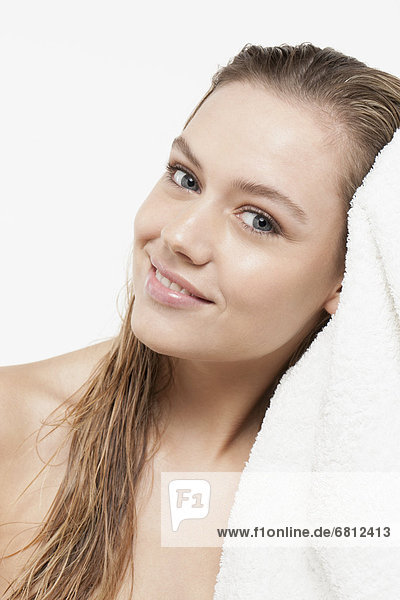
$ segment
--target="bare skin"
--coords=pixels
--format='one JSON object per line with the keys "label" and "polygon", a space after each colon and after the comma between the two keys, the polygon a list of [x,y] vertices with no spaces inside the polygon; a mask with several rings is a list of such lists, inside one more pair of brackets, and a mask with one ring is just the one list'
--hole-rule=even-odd
{"label": "bare skin", "polygon": [[[37,476],[45,461],[49,460],[63,439],[63,431],[56,431],[43,440],[49,428],[42,429],[37,448],[42,461],[38,456],[35,447],[36,432],[51,411],[60,407],[61,403],[84,383],[97,362],[110,346],[108,341],[78,351],[34,363],[0,368],[1,426],[0,479],[2,483],[0,490],[0,556],[15,552],[31,541],[38,532],[65,474],[69,447],[68,443],[52,462],[39,476],[23,495],[19,497],[27,485]],[[143,479],[140,495],[138,525],[138,536],[134,552],[135,576],[134,598],[139,600],[164,598],[189,597],[199,600],[211,598],[218,570],[221,547],[189,548],[161,548],[160,529],[160,471],[183,471],[192,470],[215,471],[241,471],[250,450],[249,441],[248,445],[238,443],[234,451],[222,461],[208,461],[198,454],[182,453],[173,457],[163,444]],[[34,549],[30,548],[0,563],[0,597],[4,594],[8,584],[20,571]],[[128,577],[120,591],[118,600],[130,600]],[[158,577],[152,576],[156,570]]]}
{"label": "bare skin", "polygon": [[[337,307],[343,274],[337,271],[337,241],[343,218],[341,201],[337,193],[335,175],[341,168],[341,149],[332,142],[334,129],[309,109],[291,104],[250,85],[232,84],[210,96],[182,134],[203,167],[199,169],[178,146],[171,151],[170,162],[182,165],[174,174],[175,185],[163,175],[140,208],[135,219],[134,272],[135,301],[131,325],[136,336],[151,348],[174,359],[175,381],[166,394],[170,407],[168,425],[160,450],[154,461],[154,486],[146,497],[138,520],[139,536],[135,551],[135,600],[190,598],[197,600],[211,599],[219,566],[220,548],[160,548],[158,475],[163,471],[242,471],[260,425],[263,396],[294,350],[319,319],[322,309],[333,315]],[[36,456],[33,439],[19,449],[20,443],[40,426],[40,422],[84,381],[108,343],[38,363],[5,368],[2,372],[2,442],[0,507],[7,521],[41,522],[63,478],[68,448],[46,475],[38,480],[28,498],[16,503],[16,497],[44,465]],[[195,285],[213,303],[190,309],[177,309],[160,304],[147,294],[145,284],[153,256]],[[298,222],[290,211],[267,197],[254,197],[230,188],[236,177],[275,187],[291,198],[305,214],[306,222]],[[33,537],[33,531],[23,534],[26,524],[0,529],[1,552],[12,551]],[[258,231],[255,210],[273,217],[283,233],[272,236],[269,230],[255,236],[242,226]],[[6,579],[16,574],[21,559],[9,561],[0,573]],[[40,448],[45,461],[57,445],[62,431]],[[191,170],[199,187],[189,190],[182,186],[186,180],[182,167]],[[118,600],[129,600],[128,585],[121,590]]]}
{"label": "bare skin", "polygon": [[[46,461],[50,459],[64,438],[64,431],[57,430],[43,440],[50,427],[42,427],[38,443],[38,455],[35,448],[36,434],[42,422],[72,394],[70,402],[74,401],[73,393],[84,383],[97,362],[110,346],[110,340],[80,350],[37,362],[0,368],[0,524],[0,557],[17,551],[34,538],[57,492],[65,472],[68,444],[59,455],[52,460],[53,466],[46,467],[24,494],[19,497],[28,484],[36,477]],[[14,578],[32,551],[32,548],[0,563],[0,597],[4,593],[9,581]]]}

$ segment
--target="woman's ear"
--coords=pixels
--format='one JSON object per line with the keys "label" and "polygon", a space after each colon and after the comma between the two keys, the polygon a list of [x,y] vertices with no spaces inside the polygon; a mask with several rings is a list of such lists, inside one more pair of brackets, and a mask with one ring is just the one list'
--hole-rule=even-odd
{"label": "woman's ear", "polygon": [[325,310],[332,315],[336,312],[339,302],[340,298],[340,294],[342,290],[342,285],[340,284],[327,301],[324,306]]}

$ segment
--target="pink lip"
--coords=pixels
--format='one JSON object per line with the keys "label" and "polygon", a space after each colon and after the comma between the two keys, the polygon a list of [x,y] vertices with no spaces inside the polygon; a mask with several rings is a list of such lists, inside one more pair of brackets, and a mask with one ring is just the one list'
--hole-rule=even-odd
{"label": "pink lip", "polygon": [[191,294],[197,297],[210,302],[211,300],[203,295],[198,289],[183,277],[171,271],[164,265],[155,258],[151,257],[151,262],[157,269],[161,274],[172,282],[176,283],[180,286],[185,289]]}
{"label": "pink lip", "polygon": [[212,303],[212,302],[198,297],[190,296],[168,288],[163,285],[157,278],[155,274],[156,270],[154,266],[152,266],[146,278],[145,285],[145,289],[152,298],[163,304],[175,307],[179,307],[183,308],[188,307],[193,307]]}

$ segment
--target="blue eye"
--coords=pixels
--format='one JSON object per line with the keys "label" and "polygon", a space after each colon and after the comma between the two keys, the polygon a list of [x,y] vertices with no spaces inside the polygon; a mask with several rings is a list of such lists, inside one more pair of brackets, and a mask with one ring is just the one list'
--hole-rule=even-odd
{"label": "blue eye", "polygon": [[258,221],[258,226],[264,227],[268,226],[267,230],[254,229],[252,225],[249,225],[242,221],[243,226],[245,229],[249,229],[250,233],[261,234],[275,235],[280,233],[279,229],[272,218],[267,216],[263,213],[255,210],[250,207],[246,207],[242,212],[252,214],[257,216],[250,218],[251,223],[254,223],[254,221]]}
{"label": "blue eye", "polygon": [[[194,188],[197,184],[197,188],[198,186],[197,181],[193,174],[182,168],[178,165],[173,166],[169,163],[167,163],[166,167],[169,179],[178,186],[182,187],[184,182],[189,186],[183,189],[187,189],[195,191]],[[180,172],[184,174],[181,178],[178,184],[173,176]]]}
{"label": "blue eye", "polygon": [[[259,209],[249,206],[245,206],[239,214],[246,213],[255,215],[257,217],[252,219],[252,224],[257,218],[261,223],[261,227],[265,227],[267,225],[270,229],[264,230],[255,229],[253,226],[246,223],[241,219],[239,219],[244,229],[247,229],[251,234],[272,236],[282,235],[281,229],[277,222],[271,217]],[[189,171],[178,164],[173,165],[167,162],[166,167],[166,173],[167,181],[178,187],[187,191],[194,191],[198,194],[199,186],[196,177]],[[183,177],[180,176],[179,183],[175,180],[175,176],[178,172],[183,173]],[[188,187],[184,187],[185,183]]]}

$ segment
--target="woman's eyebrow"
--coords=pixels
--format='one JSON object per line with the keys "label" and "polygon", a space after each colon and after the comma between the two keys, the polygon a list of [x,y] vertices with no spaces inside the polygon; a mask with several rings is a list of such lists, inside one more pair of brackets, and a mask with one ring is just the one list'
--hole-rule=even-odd
{"label": "woman's eyebrow", "polygon": [[[286,195],[275,188],[262,184],[258,184],[251,181],[246,181],[240,178],[235,178],[231,184],[232,189],[236,189],[251,195],[259,197],[264,196],[272,201],[283,205],[290,210],[296,219],[303,224],[308,223],[308,218],[304,210]],[[202,165],[191,149],[186,139],[180,135],[172,141],[171,149],[178,148],[191,162],[198,170],[203,171]]]}

